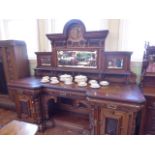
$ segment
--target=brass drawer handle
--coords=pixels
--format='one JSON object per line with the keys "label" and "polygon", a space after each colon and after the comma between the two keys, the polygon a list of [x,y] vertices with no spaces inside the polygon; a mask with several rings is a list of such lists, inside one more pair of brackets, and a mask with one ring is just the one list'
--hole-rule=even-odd
{"label": "brass drawer handle", "polygon": [[107,108],[112,109],[117,109],[117,106],[115,105],[107,105]]}

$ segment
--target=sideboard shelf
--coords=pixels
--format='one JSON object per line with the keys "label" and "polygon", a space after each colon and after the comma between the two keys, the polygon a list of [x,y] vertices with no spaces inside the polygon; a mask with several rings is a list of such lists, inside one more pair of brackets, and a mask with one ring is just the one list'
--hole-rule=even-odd
{"label": "sideboard shelf", "polygon": [[60,112],[54,115],[53,118],[54,125],[60,126],[73,129],[73,130],[84,131],[90,134],[89,131],[89,121],[88,116],[84,115],[81,115],[65,111],[60,111]]}

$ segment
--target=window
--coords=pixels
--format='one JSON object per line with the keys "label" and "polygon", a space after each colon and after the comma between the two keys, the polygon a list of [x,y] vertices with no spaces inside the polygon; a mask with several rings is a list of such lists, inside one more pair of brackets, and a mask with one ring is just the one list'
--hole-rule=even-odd
{"label": "window", "polygon": [[150,44],[155,45],[155,21],[147,19],[132,19],[128,20],[121,20],[120,33],[121,31],[120,35],[121,39],[120,38],[121,43],[120,50],[126,50],[133,51],[132,60],[133,61],[142,61],[142,57],[143,58],[145,42],[150,42]]}
{"label": "window", "polygon": [[[86,18],[88,19],[84,18],[80,18],[79,20],[81,20],[84,24],[86,28],[86,31],[91,31],[100,30],[107,29],[108,25],[107,19],[92,19]],[[57,33],[62,33],[63,31],[64,25],[70,20],[72,19],[55,19],[54,22],[55,20],[54,29],[55,29],[54,32]]]}
{"label": "window", "polygon": [[27,50],[29,59],[35,59],[36,57],[34,53],[34,52],[38,51],[38,42],[37,25],[37,20],[5,20],[5,24],[6,38],[7,39],[21,40],[25,41],[25,42],[27,46]]}

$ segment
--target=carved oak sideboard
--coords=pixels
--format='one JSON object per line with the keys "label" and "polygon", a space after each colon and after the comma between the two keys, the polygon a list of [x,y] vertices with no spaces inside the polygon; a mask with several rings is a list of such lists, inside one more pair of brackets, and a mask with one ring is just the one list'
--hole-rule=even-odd
{"label": "carved oak sideboard", "polygon": [[[48,34],[47,37],[51,42],[52,48],[51,52],[37,52],[37,66],[35,69],[35,77],[31,77],[19,80],[14,80],[9,82],[9,89],[13,91],[16,95],[16,107],[19,118],[36,123],[44,130],[51,127],[57,126],[57,125],[70,128],[78,131],[82,134],[140,134],[142,127],[143,110],[145,103],[145,98],[136,84],[135,79],[136,78],[135,74],[130,71],[130,59],[132,52],[126,51],[112,51],[106,52],[104,51],[105,41],[109,31],[107,30],[86,32],[86,29],[83,23],[79,20],[72,20],[67,22],[65,26],[62,34]],[[91,88],[88,82],[86,87],[80,87],[75,81],[71,85],[67,85],[63,82],[59,82],[58,84],[45,83],[41,83],[41,79],[43,76],[58,77],[63,74],[69,74],[73,77],[79,75],[83,75],[87,76],[88,80],[96,80],[99,82],[105,80],[109,82],[110,84],[106,86],[102,86],[99,88]]]}
{"label": "carved oak sideboard", "polygon": [[[40,83],[40,79],[36,78],[26,78],[9,84],[10,89],[17,93],[16,97],[17,111],[19,118],[23,119],[27,121],[31,121],[36,123],[45,129],[47,128],[47,122],[51,121],[52,126],[53,125],[58,122],[67,123],[62,119],[67,119],[74,124],[73,128],[80,131],[86,134],[135,134],[137,129],[139,133],[141,124],[137,124],[136,120],[139,112],[143,109],[145,101],[144,97],[137,86],[134,84],[130,85],[116,84],[112,84],[109,86],[98,89],[93,89],[88,87],[82,88],[79,87],[75,84],[71,86],[67,86],[62,83],[56,85],[48,84],[44,84]],[[54,110],[49,114],[49,108],[48,104],[50,100],[53,105],[52,109]]]}

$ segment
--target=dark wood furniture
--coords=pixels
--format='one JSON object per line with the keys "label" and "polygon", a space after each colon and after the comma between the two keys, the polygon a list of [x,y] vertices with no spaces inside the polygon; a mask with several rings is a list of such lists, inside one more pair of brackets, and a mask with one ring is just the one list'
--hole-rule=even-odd
{"label": "dark wood furniture", "polygon": [[14,120],[10,122],[4,126],[0,129],[0,135],[32,135],[36,134],[36,133],[38,130],[38,126],[35,124],[25,122],[16,120]]}
{"label": "dark wood furniture", "polygon": [[[94,89],[87,87],[82,88],[76,85],[67,85],[67,86],[62,83],[56,85],[48,84],[50,83],[44,84],[40,83],[40,78],[29,78],[23,79],[9,84],[12,90],[16,91],[17,95],[17,100],[16,104],[18,111],[18,116],[26,121],[34,122],[43,126],[47,127],[46,121],[51,121],[52,125],[57,124],[61,125],[65,125],[66,121],[70,121],[67,125],[72,128],[81,130],[82,133],[103,134],[135,134],[135,127],[139,131],[140,125],[136,127],[136,122],[137,112],[141,110],[144,106],[145,99],[138,87],[134,84],[129,85],[119,84],[110,84],[109,86],[98,89]],[[51,105],[51,110],[55,109],[49,113],[50,109],[49,109]],[[76,120],[76,122],[73,121]]]}
{"label": "dark wood furniture", "polygon": [[[31,77],[18,80],[9,81],[9,89],[16,93],[16,104],[18,116],[23,120],[37,123],[41,129],[45,129],[49,127],[53,127],[56,125],[68,127],[81,132],[81,134],[139,134],[141,127],[141,121],[139,117],[144,106],[145,99],[135,82],[135,75],[130,70],[130,60],[131,52],[105,52],[104,49],[105,40],[108,33],[108,30],[100,31],[86,32],[84,24],[79,20],[72,20],[67,22],[65,26],[62,34],[49,34],[47,36],[51,42],[53,52],[37,53],[37,66],[35,69],[35,77]],[[45,76],[58,76],[67,73],[73,76],[80,75],[86,75],[89,80],[95,79],[99,81],[106,80],[110,81],[110,85],[95,89],[89,87],[91,86],[81,87],[74,83],[70,85],[67,85],[62,82],[57,84],[45,83],[41,83],[41,77]],[[51,62],[49,62],[49,58],[51,58]]]}
{"label": "dark wood furniture", "polygon": [[153,46],[147,45],[145,51],[143,61],[142,70],[141,85],[143,92],[146,98],[147,103],[146,106],[145,113],[145,117],[144,130],[145,134],[155,134],[155,46]]}
{"label": "dark wood furniture", "polygon": [[7,85],[9,81],[18,79],[30,76],[29,67],[29,63],[27,55],[27,51],[25,42],[21,41],[13,40],[1,40],[0,43],[0,105],[1,105],[5,107],[11,106],[12,108],[14,104],[12,101],[14,100],[14,92],[12,92],[9,90]]}

